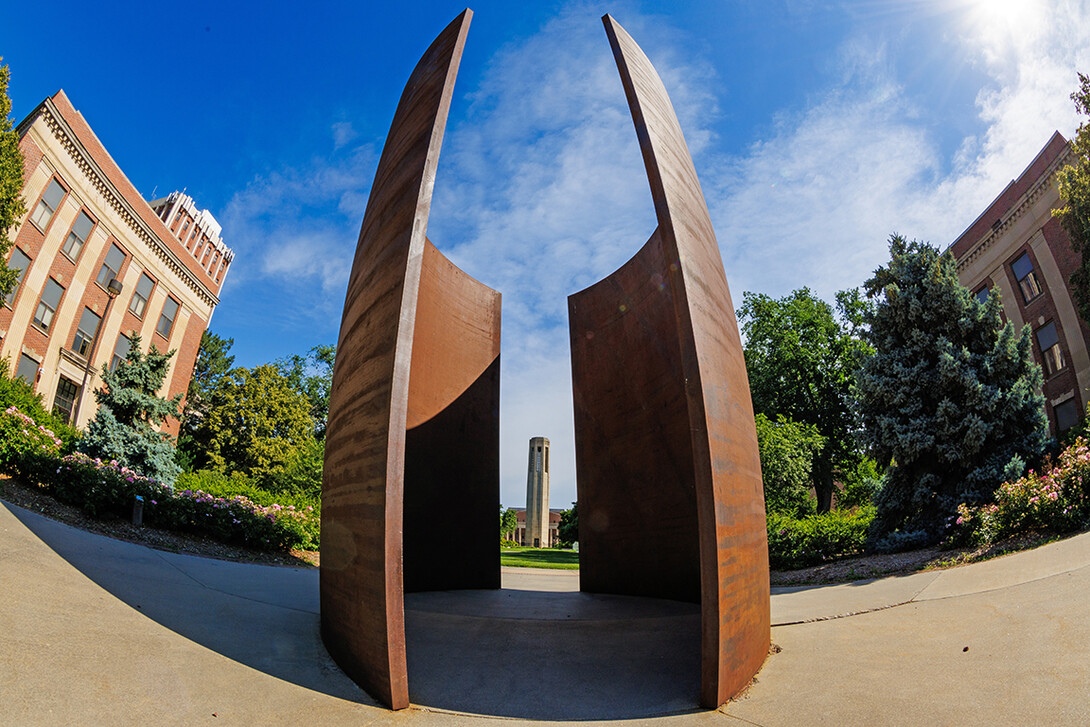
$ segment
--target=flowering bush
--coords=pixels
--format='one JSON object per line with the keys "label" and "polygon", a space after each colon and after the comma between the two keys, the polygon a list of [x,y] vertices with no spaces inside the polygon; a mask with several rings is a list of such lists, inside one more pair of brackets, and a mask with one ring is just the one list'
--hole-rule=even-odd
{"label": "flowering bush", "polygon": [[875,511],[873,505],[850,511],[836,510],[799,519],[780,513],[772,512],[767,515],[768,540],[770,567],[778,569],[797,569],[861,551],[865,542],[869,525],[873,519]]}
{"label": "flowering bush", "polygon": [[311,549],[317,548],[319,521],[312,507],[300,510],[291,505],[274,504],[267,506],[258,505],[245,496],[217,497],[199,490],[182,490],[162,502],[154,503],[149,513],[151,522],[176,530],[203,532],[226,542],[235,542],[256,547],[286,549],[294,547]]}
{"label": "flowering bush", "polygon": [[0,472],[29,476],[38,471],[39,459],[52,459],[58,456],[62,446],[62,440],[44,425],[40,425],[13,404],[0,413]]}
{"label": "flowering bush", "polygon": [[113,515],[121,517],[131,516],[135,496],[143,496],[146,505],[149,501],[170,498],[170,489],[162,483],[122,466],[115,460],[104,462],[79,452],[75,452],[62,458],[43,483],[57,500],[80,508],[92,516]]}
{"label": "flowering bush", "polygon": [[1056,466],[1046,465],[1046,472],[1038,473],[1032,470],[1024,477],[1001,485],[996,492],[994,503],[976,507],[959,504],[954,541],[981,544],[990,543],[1028,530],[1043,530],[1057,532],[1070,532],[1090,525],[1090,450],[1085,439],[1077,438],[1074,443],[1061,452]]}
{"label": "flowering bush", "polygon": [[243,495],[220,497],[192,489],[176,491],[164,483],[131,470],[114,460],[105,461],[77,452],[58,459],[50,459],[51,466],[36,479],[58,500],[77,507],[95,517],[110,515],[129,518],[137,495],[144,499],[144,519],[147,524],[180,532],[209,535],[219,540],[264,549],[317,548],[319,536],[319,516],[315,508],[275,503],[260,506]]}

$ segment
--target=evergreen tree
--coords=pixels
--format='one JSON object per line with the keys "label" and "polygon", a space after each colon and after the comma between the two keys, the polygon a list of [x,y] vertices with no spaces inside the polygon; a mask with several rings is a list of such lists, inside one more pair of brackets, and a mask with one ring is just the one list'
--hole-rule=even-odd
{"label": "evergreen tree", "polygon": [[[1090,123],[1082,122],[1079,127],[1075,137],[1072,141],[1073,163],[1065,166],[1057,175],[1059,192],[1065,203],[1064,207],[1053,212],[1070,236],[1072,247],[1080,256],[1080,266],[1071,276],[1071,287],[1080,315],[1084,321],[1090,322],[1090,257],[1087,253],[1090,249]],[[1080,89],[1070,95],[1078,110],[1082,115],[1090,116],[1090,77],[1079,72]]]}
{"label": "evergreen tree", "polygon": [[145,475],[173,485],[181,469],[174,461],[174,445],[171,437],[152,428],[170,416],[177,417],[181,394],[168,400],[157,396],[169,371],[169,362],[175,351],[160,353],[153,344],[148,354],[142,354],[139,335],[133,335],[128,355],[112,373],[104,363],[102,370],[103,388],[94,393],[99,407],[78,447],[83,453],[106,460],[114,460]]}
{"label": "evergreen tree", "polygon": [[8,294],[14,286],[17,278],[16,271],[8,269],[5,263],[12,244],[8,237],[8,232],[26,211],[22,197],[24,160],[19,149],[19,140],[8,117],[11,110],[11,103],[7,93],[10,71],[7,66],[0,66],[0,299]]}
{"label": "evergreen tree", "polygon": [[876,497],[877,514],[871,530],[880,551],[938,541],[960,503],[980,504],[991,500],[1000,482],[1021,475],[1026,463],[1041,455],[1049,435],[1041,392],[1042,374],[1032,357],[1029,326],[1016,334],[1011,323],[1002,326],[997,290],[983,304],[958,282],[954,258],[930,246],[894,235],[890,240],[891,263],[878,269],[866,285],[868,296],[883,296],[869,317],[870,337],[877,351],[858,374],[855,393],[864,428],[861,438],[883,465],[892,462],[885,484]]}

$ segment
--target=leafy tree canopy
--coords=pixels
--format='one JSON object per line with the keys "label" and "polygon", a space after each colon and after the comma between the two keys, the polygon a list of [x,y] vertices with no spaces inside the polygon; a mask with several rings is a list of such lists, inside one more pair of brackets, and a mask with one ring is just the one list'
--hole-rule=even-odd
{"label": "leafy tree canopy", "polygon": [[103,387],[94,394],[99,407],[78,447],[83,453],[106,460],[115,459],[123,465],[148,476],[172,484],[181,470],[174,461],[174,445],[170,436],[152,428],[171,416],[177,417],[181,395],[167,399],[157,396],[168,374],[170,359],[175,352],[160,353],[153,344],[148,354],[142,353],[140,336],[133,335],[128,356],[112,371],[104,364],[102,370]]}
{"label": "leafy tree canopy", "polygon": [[865,286],[869,296],[881,298],[868,319],[876,355],[865,363],[857,379],[855,394],[863,424],[861,438],[882,463],[894,463],[876,499],[877,513],[871,532],[891,549],[938,540],[961,502],[977,504],[991,500],[998,485],[1006,478],[1019,476],[1026,463],[1041,455],[1049,434],[1040,390],[1041,370],[1032,358],[1029,327],[1016,334],[1011,323],[1001,324],[999,298],[994,292],[983,304],[959,283],[954,258],[926,244],[893,235],[890,240],[891,263],[878,269]]}
{"label": "leafy tree canopy", "polygon": [[281,374],[289,380],[292,386],[304,395],[310,403],[311,415],[315,422],[315,436],[324,439],[327,420],[333,370],[337,348],[330,344],[314,346],[306,355],[301,356],[297,354],[277,360],[275,364]]}
{"label": "leafy tree canopy", "polygon": [[824,440],[813,425],[803,424],[792,421],[781,415],[774,422],[761,412],[755,416],[763,479],[766,511],[800,517],[813,511],[814,505],[809,495],[813,459],[824,446]]}
{"label": "leafy tree canopy", "polygon": [[194,434],[196,467],[209,467],[225,473],[239,472],[248,476],[267,477],[288,465],[297,449],[313,438],[314,423],[310,413],[310,402],[273,365],[263,365],[253,369],[237,368],[222,378],[211,394],[211,407]]}
{"label": "leafy tree canopy", "polygon": [[572,502],[572,509],[561,511],[561,518],[558,528],[558,540],[563,545],[570,546],[579,540],[577,502]]}
{"label": "leafy tree canopy", "polygon": [[8,232],[26,211],[22,196],[24,160],[19,149],[19,140],[10,120],[11,102],[7,92],[10,70],[8,66],[0,66],[0,297],[7,295],[14,287],[17,277],[16,271],[8,269],[5,263],[12,244],[8,237]]}
{"label": "leafy tree canopy", "polygon": [[[1080,267],[1071,275],[1071,285],[1080,315],[1084,321],[1090,322],[1090,257],[1087,253],[1090,248],[1090,123],[1084,121],[1080,125],[1072,142],[1073,161],[1058,172],[1058,185],[1061,198],[1065,203],[1064,207],[1053,212],[1069,235],[1073,249],[1080,255]],[[1090,76],[1079,73],[1080,88],[1070,95],[1079,113],[1090,118]]]}
{"label": "leafy tree canopy", "polygon": [[510,508],[504,508],[501,504],[500,513],[500,532],[501,538],[512,538],[517,528],[517,514],[515,510]]}
{"label": "leafy tree canopy", "polygon": [[831,507],[834,477],[837,471],[854,469],[861,456],[854,436],[855,420],[850,404],[850,393],[854,373],[874,352],[863,338],[863,320],[869,304],[856,290],[837,294],[838,316],[828,304],[814,296],[807,287],[780,299],[746,291],[738,315],[746,341],[744,354],[755,412],[774,420],[782,417],[814,427],[824,444],[810,450],[812,469],[819,510],[826,511]]}
{"label": "leafy tree canopy", "polygon": [[223,378],[232,368],[235,356],[227,354],[233,344],[233,339],[225,339],[207,330],[203,332],[197,358],[187,391],[183,423],[183,429],[188,432],[194,430],[198,425],[200,420],[207,416],[211,403],[212,393]]}

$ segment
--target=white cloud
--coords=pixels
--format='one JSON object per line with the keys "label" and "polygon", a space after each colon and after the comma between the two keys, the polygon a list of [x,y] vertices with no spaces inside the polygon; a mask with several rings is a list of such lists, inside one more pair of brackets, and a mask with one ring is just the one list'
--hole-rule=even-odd
{"label": "white cloud", "polygon": [[[524,504],[527,442],[533,436],[549,436],[552,448],[551,503],[560,508],[575,500],[574,437],[566,297],[608,275],[639,250],[656,226],[653,205],[631,117],[605,32],[599,19],[605,9],[592,5],[571,5],[533,36],[510,44],[495,54],[479,87],[471,92],[467,119],[447,131],[428,235],[460,268],[503,293],[503,345],[501,383],[501,479],[504,504]],[[644,46],[670,89],[690,143],[709,144],[714,137],[705,122],[715,114],[714,99],[701,79],[711,74],[708,65],[682,67],[668,32],[647,33],[648,18],[622,11],[614,15]]]}
{"label": "white cloud", "polygon": [[351,122],[343,121],[332,124],[331,129],[334,141],[334,150],[339,150],[355,139],[358,135]]}
{"label": "white cloud", "polygon": [[961,23],[960,47],[942,49],[948,56],[964,55],[986,72],[991,82],[976,95],[979,133],[960,139],[953,159],[941,158],[943,128],[929,126],[922,111],[928,99],[912,98],[894,75],[884,35],[896,35],[896,28],[876,28],[843,42],[838,82],[813,95],[814,102],[795,118],[781,119],[773,135],[754,144],[743,157],[718,161],[713,168],[726,170],[703,181],[716,191],[708,195],[728,274],[737,297],[743,289],[781,295],[806,284],[828,300],[837,289],[857,286],[887,257],[885,238],[894,231],[945,247],[1023,170],[1056,129],[1068,136],[1076,125],[1069,94],[1076,84],[1075,69],[1089,66],[1090,24],[1084,3],[1059,1],[1021,4],[1016,18],[996,13],[992,3],[980,4],[981,13],[965,11],[948,19]]}
{"label": "white cloud", "polygon": [[344,290],[354,251],[356,239],[377,157],[370,145],[351,149],[344,149],[328,158],[315,158],[302,166],[285,168],[255,177],[230,200],[223,215],[225,229],[231,229],[231,244],[237,254],[231,273],[234,285],[275,283],[283,286],[294,295],[310,295],[314,316],[339,313],[343,300],[331,301]]}

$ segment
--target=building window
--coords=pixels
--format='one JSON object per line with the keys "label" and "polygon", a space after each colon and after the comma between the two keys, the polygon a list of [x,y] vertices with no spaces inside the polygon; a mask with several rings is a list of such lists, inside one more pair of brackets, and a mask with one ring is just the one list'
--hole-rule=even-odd
{"label": "building window", "polygon": [[168,297],[165,302],[162,313],[156,327],[156,331],[165,338],[169,338],[174,319],[178,311],[179,305],[173,298]]}
{"label": "building window", "polygon": [[85,358],[89,355],[102,318],[96,314],[89,308],[85,308],[81,317],[73,343],[72,350]]}
{"label": "building window", "polygon": [[137,285],[130,304],[129,309],[133,314],[142,319],[154,285],[154,283],[150,277],[142,273]]}
{"label": "building window", "polygon": [[77,384],[62,376],[59,381],[54,400],[53,413],[63,418],[65,422],[71,423],[71,417],[75,402],[78,396],[80,387]]}
{"label": "building window", "polygon": [[77,259],[84,244],[94,225],[93,221],[86,213],[81,210],[62,248],[62,250],[66,256],[73,260]]}
{"label": "building window", "polygon": [[986,285],[974,293],[977,300],[982,304],[986,304],[990,294],[990,290]]}
{"label": "building window", "polygon": [[116,277],[125,258],[123,251],[116,244],[112,244],[109,251],[106,256],[102,267],[96,279],[97,283],[104,288],[108,287],[109,282]]}
{"label": "building window", "polygon": [[123,335],[119,335],[111,362],[110,367],[110,371],[115,371],[120,363],[127,358],[131,347],[131,342],[129,338]]}
{"label": "building window", "polygon": [[44,331],[48,332],[53,319],[54,315],[64,291],[64,288],[57,283],[54,279],[50,278],[47,281],[34,317],[33,323]]}
{"label": "building window", "polygon": [[1024,301],[1028,303],[1037,297],[1043,292],[1036,275],[1032,262],[1027,253],[1025,253],[1012,263],[1012,269],[1018,282]]}
{"label": "building window", "polygon": [[1064,367],[1064,358],[1059,343],[1055,322],[1051,322],[1037,330],[1036,335],[1043,359],[1046,378],[1053,375]]}
{"label": "building window", "polygon": [[1069,429],[1077,424],[1079,420],[1079,412],[1074,397],[1055,406],[1054,411],[1055,419],[1057,427],[1057,431],[1061,433]]}
{"label": "building window", "polygon": [[37,361],[31,357],[25,354],[21,354],[16,374],[16,377],[22,378],[33,387],[36,382],[39,365]]}
{"label": "building window", "polygon": [[7,265],[9,269],[17,271],[15,284],[11,291],[5,296],[4,301],[8,306],[12,306],[16,294],[25,276],[26,271],[30,263],[30,258],[20,249],[16,247],[13,251]]}
{"label": "building window", "polygon": [[31,222],[40,229],[44,231],[49,222],[63,199],[65,194],[65,190],[54,177],[50,183],[30,218]]}

